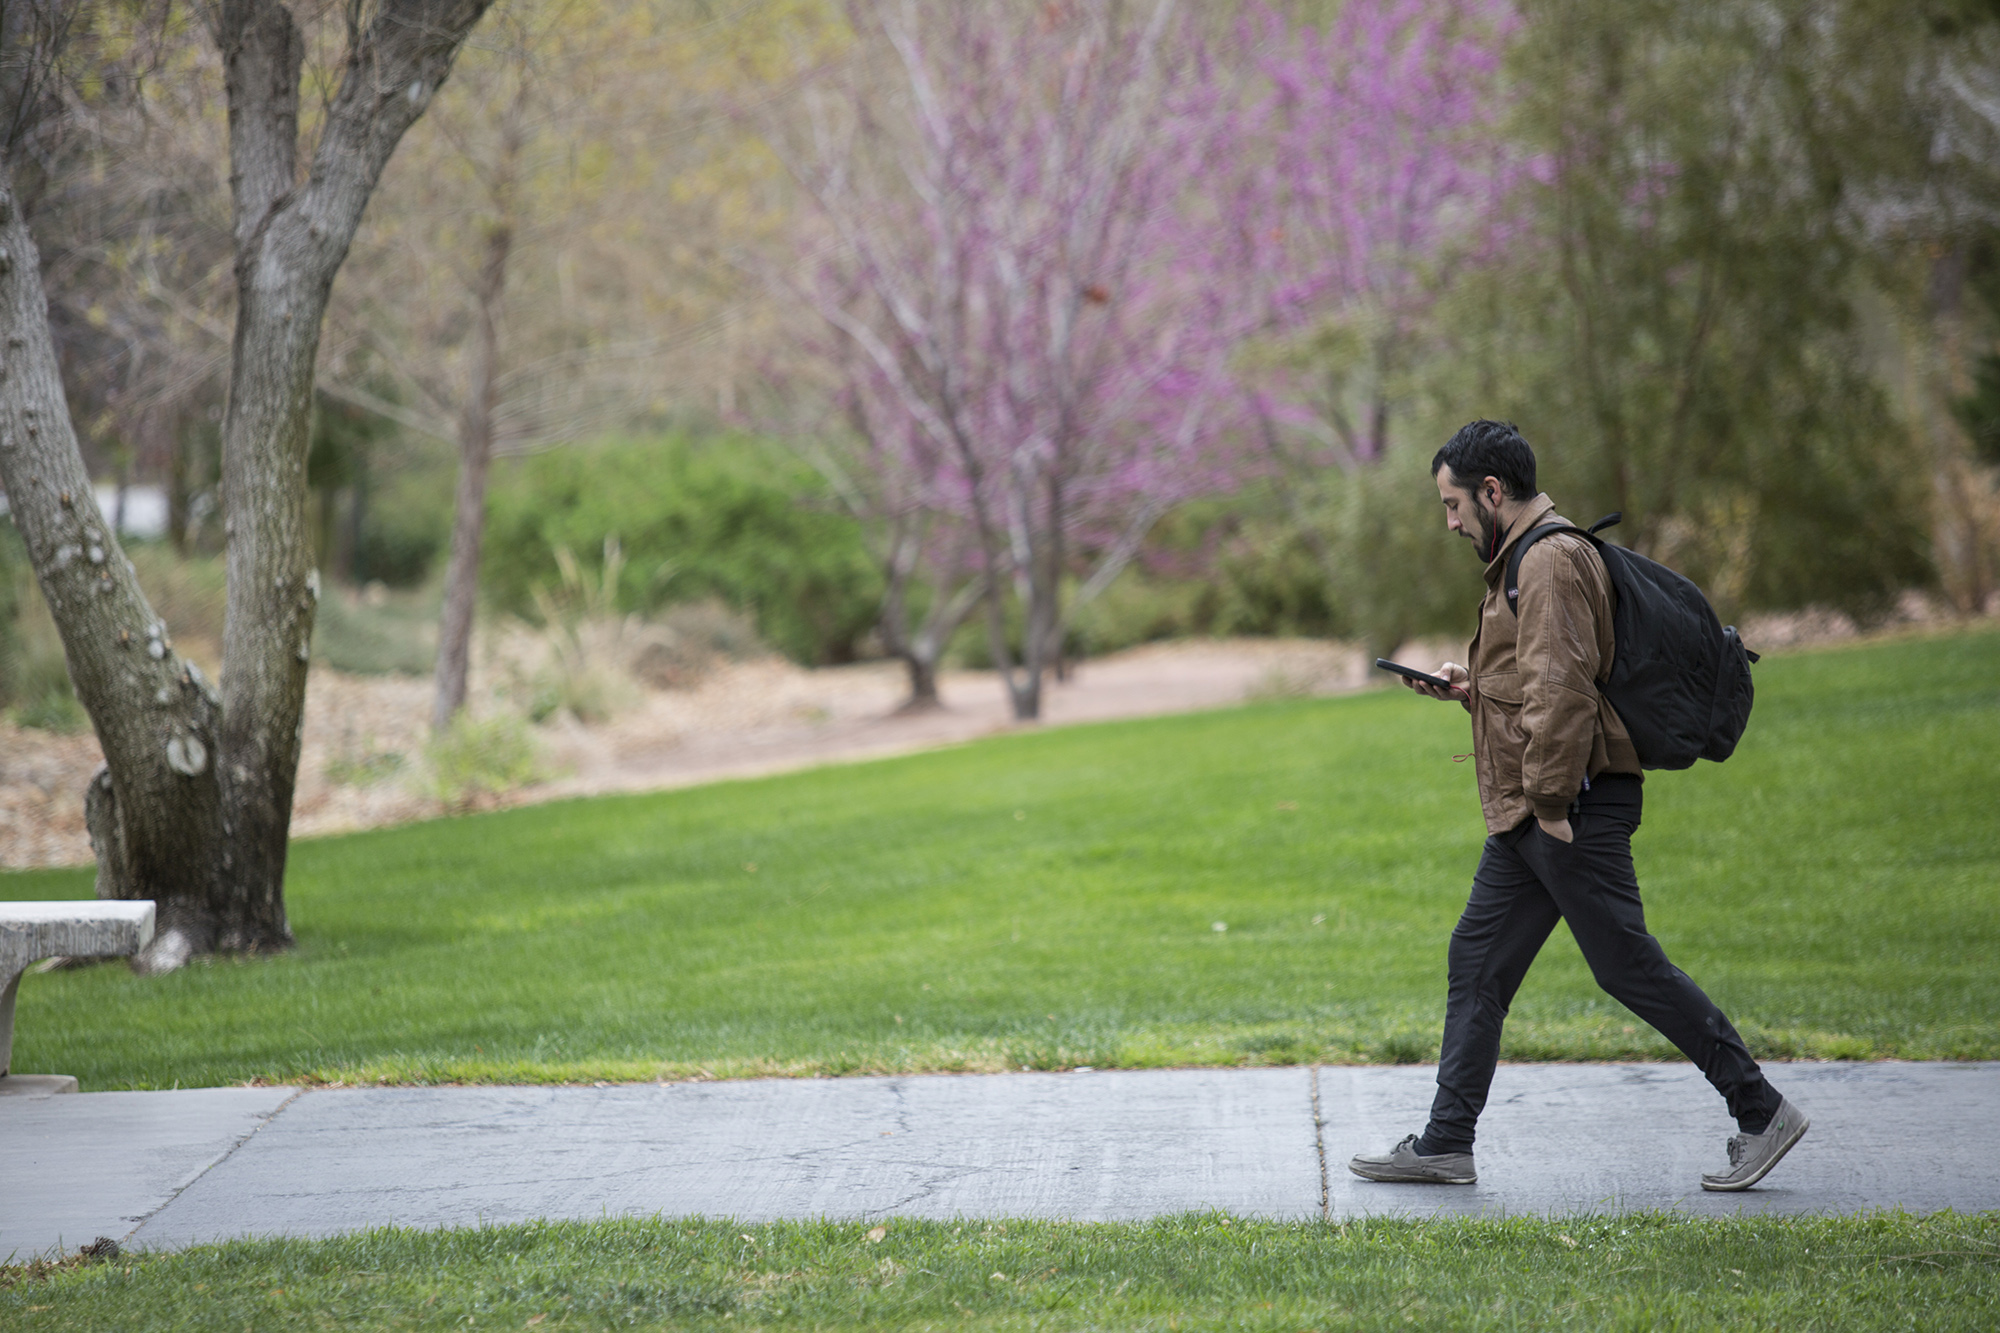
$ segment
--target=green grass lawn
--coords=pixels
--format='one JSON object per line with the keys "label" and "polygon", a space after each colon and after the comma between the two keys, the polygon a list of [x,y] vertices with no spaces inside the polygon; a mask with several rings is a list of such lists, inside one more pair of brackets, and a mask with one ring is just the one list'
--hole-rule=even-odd
{"label": "green grass lawn", "polygon": [[[300,947],[285,957],[205,963],[147,980],[114,965],[24,979],[14,1068],[75,1073],[90,1090],[275,1080],[540,1081],[786,1073],[1429,1059],[1441,1019],[1445,947],[1482,840],[1462,712],[1399,691],[1267,704],[1200,715],[1018,734],[927,755],[655,795],[577,801],[296,844],[287,894]],[[1654,931],[1766,1056],[2000,1058],[2000,635],[1989,630],[1766,658],[1750,733],[1729,764],[1649,777],[1638,856]],[[1506,1039],[1511,1059],[1666,1058],[1670,1048],[1601,993],[1561,931],[1523,988]],[[0,892],[16,898],[89,896],[86,871],[9,874]]]}
{"label": "green grass lawn", "polygon": [[1702,1220],[1660,1214],[1542,1220],[1273,1224],[1208,1214],[1130,1225],[890,1222],[874,1240],[863,1223],[740,1224],[654,1221],[545,1224],[439,1233],[384,1230],[326,1242],[243,1242],[40,1274],[0,1268],[0,1325],[26,1330],[604,1328],[708,1327],[1259,1330],[1419,1328],[1469,1330],[1987,1330],[2000,1309],[2000,1215]]}

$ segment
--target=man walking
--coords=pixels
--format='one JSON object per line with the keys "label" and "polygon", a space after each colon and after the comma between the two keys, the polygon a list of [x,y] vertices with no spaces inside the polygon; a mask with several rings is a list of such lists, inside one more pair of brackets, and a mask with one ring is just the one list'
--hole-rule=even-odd
{"label": "man walking", "polygon": [[1564,521],[1537,487],[1534,452],[1511,424],[1480,420],[1463,427],[1435,456],[1432,467],[1449,529],[1471,540],[1486,566],[1487,587],[1467,667],[1445,662],[1436,672],[1451,689],[1405,680],[1420,693],[1460,702],[1471,715],[1478,788],[1489,833],[1464,912],[1450,939],[1447,1008],[1434,1105],[1427,1126],[1385,1153],[1356,1155],[1349,1168],[1368,1180],[1474,1184],[1474,1131],[1494,1075],[1505,1017],[1524,976],[1559,918],[1567,922],[1599,986],[1670,1039],[1722,1094],[1741,1132],[1728,1140],[1729,1166],[1701,1178],[1705,1190],[1743,1190],[1761,1180],[1806,1132],[1808,1120],[1770,1086],[1726,1015],[1670,960],[1646,929],[1629,843],[1641,815],[1642,766],[1625,726],[1596,687],[1610,672],[1614,648],[1610,583],[1602,560],[1590,543],[1573,534],[1547,535],[1528,547],[1518,571],[1518,604],[1510,607],[1503,585],[1513,545],[1535,527]]}

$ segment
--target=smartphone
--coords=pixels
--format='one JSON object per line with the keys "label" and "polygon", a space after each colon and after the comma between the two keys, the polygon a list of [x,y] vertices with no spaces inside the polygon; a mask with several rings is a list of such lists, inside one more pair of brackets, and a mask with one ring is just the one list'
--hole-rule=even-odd
{"label": "smartphone", "polygon": [[1377,658],[1375,664],[1378,668],[1418,681],[1424,682],[1449,691],[1462,688],[1447,680],[1385,659]]}

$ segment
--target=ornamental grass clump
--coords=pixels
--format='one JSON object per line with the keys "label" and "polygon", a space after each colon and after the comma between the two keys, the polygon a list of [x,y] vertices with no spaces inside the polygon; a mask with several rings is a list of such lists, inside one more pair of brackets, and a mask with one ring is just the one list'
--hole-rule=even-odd
{"label": "ornamental grass clump", "polygon": [[546,775],[538,746],[526,719],[506,710],[479,717],[462,710],[442,732],[434,733],[424,751],[431,795],[450,808],[466,809],[488,798],[531,784]]}

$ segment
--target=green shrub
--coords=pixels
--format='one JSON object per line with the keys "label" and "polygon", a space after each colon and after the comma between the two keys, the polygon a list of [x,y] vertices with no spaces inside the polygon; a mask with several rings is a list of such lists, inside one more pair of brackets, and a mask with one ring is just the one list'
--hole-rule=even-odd
{"label": "green shrub", "polygon": [[1484,589],[1480,564],[1469,543],[1447,531],[1429,465],[1431,446],[1393,446],[1381,461],[1352,474],[1329,475],[1319,521],[1328,556],[1325,562],[1329,600],[1339,634],[1361,641],[1371,655],[1389,653],[1410,637],[1446,633],[1470,635]]}
{"label": "green shrub", "polygon": [[[1303,483],[1304,514],[1292,511],[1262,485],[1227,499],[1190,505],[1168,517],[1150,537],[1144,557],[1073,618],[1070,648],[1078,656],[1099,655],[1150,641],[1197,636],[1268,636],[1360,639],[1386,652],[1413,635],[1467,631],[1480,594],[1477,562],[1445,531],[1427,470],[1428,451],[1394,448],[1382,462],[1350,475],[1331,470]],[[984,626],[973,625],[954,644],[968,665],[985,665]]]}
{"label": "green shrub", "polygon": [[425,749],[433,795],[450,805],[463,806],[483,795],[499,794],[533,782],[543,774],[534,738],[525,720],[507,711],[480,718],[462,710],[445,730],[432,736]]}
{"label": "green shrub", "polygon": [[457,460],[439,450],[412,451],[393,466],[372,466],[365,481],[366,493],[353,560],[352,576],[357,585],[377,581],[394,588],[414,588],[431,576],[449,545]]}
{"label": "green shrub", "polygon": [[[60,635],[41,594],[14,526],[0,521],[0,705],[7,706],[18,726],[77,733],[89,727],[89,719],[73,694]],[[150,605],[180,649],[210,665],[219,654],[226,606],[225,572],[220,557],[182,557],[165,543],[124,539],[120,542]]]}
{"label": "green shrub", "polygon": [[766,643],[796,661],[814,665],[854,660],[875,620],[881,580],[859,524],[837,512],[817,476],[774,445],[741,435],[697,440],[672,436],[566,448],[501,466],[495,473],[482,566],[483,588],[495,607],[539,621],[535,590],[561,586],[558,550],[573,551],[588,576],[601,578],[606,541],[613,538],[625,557],[614,588],[617,610],[652,615],[673,604],[713,599],[751,616]]}
{"label": "green shrub", "polygon": [[89,717],[74,696],[60,635],[37,586],[15,529],[9,521],[0,535],[0,700],[17,726],[63,733],[78,733],[89,727]]}
{"label": "green shrub", "polygon": [[183,556],[163,541],[137,541],[127,536],[120,539],[150,606],[176,640],[202,640],[219,654],[226,613],[226,570],[224,558],[218,555]]}
{"label": "green shrub", "polygon": [[358,752],[343,752],[328,761],[323,771],[328,782],[337,785],[364,787],[383,781],[402,771],[405,765],[405,757],[400,751],[364,749]]}
{"label": "green shrub", "polygon": [[11,704],[16,697],[21,645],[17,620],[25,591],[23,579],[31,579],[20,537],[10,518],[0,519],[0,706]]}
{"label": "green shrub", "polygon": [[[1205,585],[1193,580],[1155,577],[1139,567],[1127,570],[1095,599],[1074,610],[1068,644],[1071,655],[1081,658],[1108,654],[1141,644],[1199,633]],[[988,655],[983,617],[974,616],[972,628],[976,631],[982,655]]]}
{"label": "green shrub", "polygon": [[24,696],[9,710],[9,716],[19,727],[68,734],[77,734],[89,729],[89,717],[65,679],[61,687],[50,686]]}
{"label": "green shrub", "polygon": [[347,673],[427,675],[434,669],[440,598],[436,586],[386,595],[357,595],[333,586],[324,590],[316,612],[312,649],[315,661]]}
{"label": "green shrub", "polygon": [[[1255,488],[1234,496],[1193,502],[1173,510],[1155,526],[1138,558],[1092,601],[1073,608],[1065,650],[1074,660],[1102,656],[1147,643],[1194,637],[1332,637],[1338,629],[1322,568],[1296,529],[1275,517],[1274,498]],[[985,617],[975,614],[954,638],[950,658],[955,665],[978,670],[992,666]],[[1018,611],[1010,611],[1010,641],[1019,653]]]}
{"label": "green shrub", "polygon": [[1332,605],[1323,567],[1303,535],[1290,525],[1261,518],[1253,508],[1223,545],[1217,557],[1215,577],[1203,581],[1197,610],[1211,633],[1295,637],[1337,637],[1340,619]]}

